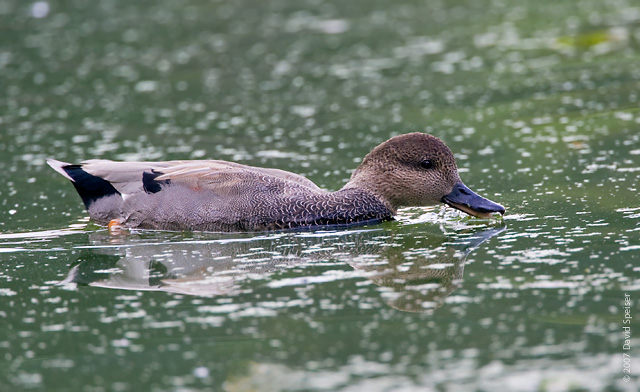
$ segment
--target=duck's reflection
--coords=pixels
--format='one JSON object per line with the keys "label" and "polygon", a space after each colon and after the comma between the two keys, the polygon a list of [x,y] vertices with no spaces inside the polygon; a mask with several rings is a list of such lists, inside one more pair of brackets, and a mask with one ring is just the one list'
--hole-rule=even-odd
{"label": "duck's reflection", "polygon": [[[382,296],[389,305],[403,311],[428,311],[437,307],[462,283],[465,260],[468,254],[482,243],[502,231],[504,226],[471,233],[457,233],[454,241],[441,235],[416,236],[412,233],[392,233],[379,229],[329,233],[303,233],[244,238],[218,237],[214,239],[193,239],[156,243],[151,243],[138,236],[115,237],[95,232],[90,245],[81,250],[78,262],[62,283],[77,283],[99,287],[134,290],[150,290],[211,297],[246,292],[258,284],[274,287],[311,284],[337,279],[325,269],[335,266],[341,278],[365,278],[383,288]],[[351,272],[345,273],[345,265],[350,265]]]}

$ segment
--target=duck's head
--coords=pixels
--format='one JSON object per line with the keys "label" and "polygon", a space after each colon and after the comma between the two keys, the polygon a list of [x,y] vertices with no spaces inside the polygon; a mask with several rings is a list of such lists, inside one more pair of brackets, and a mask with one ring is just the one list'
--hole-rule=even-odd
{"label": "duck's head", "polygon": [[504,214],[505,208],[501,205],[491,201],[476,194],[463,184],[459,176],[455,159],[450,149],[437,137],[421,133],[411,133],[394,137],[379,145],[370,152],[353,174],[346,188],[356,187],[368,190],[384,200],[394,211],[403,206],[420,206],[437,204],[441,202],[476,217],[488,217],[493,213]]}

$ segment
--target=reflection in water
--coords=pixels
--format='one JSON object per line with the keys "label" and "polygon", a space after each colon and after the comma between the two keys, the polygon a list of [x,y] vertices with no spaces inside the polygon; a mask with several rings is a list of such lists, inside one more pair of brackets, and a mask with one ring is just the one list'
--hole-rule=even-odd
{"label": "reflection in water", "polygon": [[[79,262],[69,272],[64,284],[75,283],[107,288],[162,291],[207,297],[227,295],[250,291],[257,280],[266,280],[269,287],[297,286],[342,279],[365,277],[375,284],[384,288],[382,296],[389,305],[399,310],[415,312],[432,310],[439,306],[462,282],[465,259],[469,253],[483,242],[504,230],[504,226],[474,233],[453,242],[448,242],[446,237],[438,236],[418,238],[389,233],[381,230],[364,230],[328,233],[311,233],[274,235],[250,238],[219,239],[202,241],[195,240],[165,243],[131,243],[131,236],[119,238],[96,232],[90,240],[96,245],[87,247],[80,252]],[[337,270],[320,273],[309,270],[315,266],[337,266]],[[346,272],[340,266],[349,265],[354,269]],[[125,240],[126,244],[102,245]],[[288,273],[295,266],[295,274]]]}

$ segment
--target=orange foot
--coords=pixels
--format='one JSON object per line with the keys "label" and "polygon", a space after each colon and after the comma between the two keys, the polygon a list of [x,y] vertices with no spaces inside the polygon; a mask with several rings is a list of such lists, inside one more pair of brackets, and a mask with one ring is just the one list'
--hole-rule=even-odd
{"label": "orange foot", "polygon": [[122,226],[120,221],[116,219],[114,219],[109,222],[107,226],[110,232],[114,234],[121,233],[125,228],[126,227]]}

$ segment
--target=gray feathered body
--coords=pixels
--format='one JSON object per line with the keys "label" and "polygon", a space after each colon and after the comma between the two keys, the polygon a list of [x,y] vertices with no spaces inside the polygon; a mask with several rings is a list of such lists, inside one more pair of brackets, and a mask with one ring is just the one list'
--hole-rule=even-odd
{"label": "gray feathered body", "polygon": [[344,225],[372,221],[377,221],[390,218],[391,214],[373,196],[354,190],[348,190],[331,193],[310,192],[306,191],[295,194],[281,193],[282,184],[267,184],[259,187],[238,189],[237,195],[231,199],[207,190],[195,190],[177,185],[166,185],[160,192],[144,195],[136,195],[122,202],[120,210],[122,221],[126,226],[148,229],[175,230],[231,231],[255,231],[291,229],[305,227]]}
{"label": "gray feathered body", "polygon": [[99,224],[105,225],[114,220],[127,227],[133,228],[167,230],[232,231],[259,231],[360,224],[391,219],[393,212],[376,196],[362,189],[350,188],[329,192],[321,189],[304,177],[280,170],[258,168],[222,161],[120,162],[93,160],[76,165],[51,160],[48,164],[73,182],[84,202],[91,217]]}

